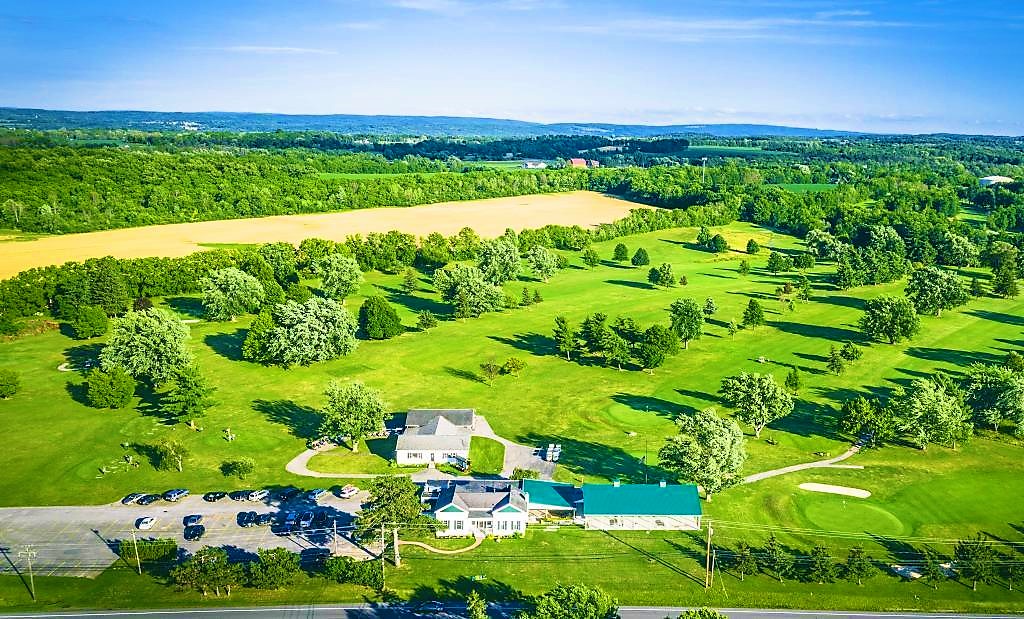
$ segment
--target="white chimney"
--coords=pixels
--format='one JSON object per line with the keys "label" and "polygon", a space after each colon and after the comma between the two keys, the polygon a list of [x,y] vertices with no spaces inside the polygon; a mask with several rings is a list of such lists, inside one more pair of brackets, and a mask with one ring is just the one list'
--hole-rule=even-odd
{"label": "white chimney", "polygon": [[664,488],[668,487],[667,486],[667,482],[665,480],[661,480],[659,483],[659,487]]}
{"label": "white chimney", "polygon": [[620,487],[621,484],[619,479],[617,478],[612,481],[613,487],[617,487],[616,488]]}

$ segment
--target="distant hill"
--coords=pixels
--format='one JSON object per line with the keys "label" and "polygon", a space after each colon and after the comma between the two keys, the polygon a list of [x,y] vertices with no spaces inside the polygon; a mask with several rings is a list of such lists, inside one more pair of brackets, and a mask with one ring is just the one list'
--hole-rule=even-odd
{"label": "distant hill", "polygon": [[770,125],[745,124],[627,125],[599,123],[566,123],[546,124],[504,119],[464,117],[361,115],[340,114],[330,115],[301,115],[234,112],[70,111],[0,107],[0,127],[13,127],[43,130],[91,128],[157,131],[181,131],[185,130],[258,132],[282,130],[289,131],[327,131],[349,134],[387,134],[443,136],[519,137],[557,134],[570,135],[598,135],[608,137],[648,137],[687,134],[710,135],[720,137],[755,136],[828,137],[859,135],[851,132]]}

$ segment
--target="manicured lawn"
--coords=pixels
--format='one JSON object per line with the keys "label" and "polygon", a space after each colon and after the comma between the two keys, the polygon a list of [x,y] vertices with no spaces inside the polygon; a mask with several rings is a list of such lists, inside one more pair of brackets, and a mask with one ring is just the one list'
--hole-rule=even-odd
{"label": "manicured lawn", "polygon": [[422,466],[400,467],[394,464],[394,459],[396,436],[385,439],[373,439],[361,441],[358,452],[352,452],[347,445],[343,446],[318,454],[311,459],[308,466],[311,470],[328,473],[350,473],[389,474],[410,472],[422,469]]}
{"label": "manicured lawn", "polygon": [[505,446],[495,440],[484,437],[474,436],[471,440],[470,452],[471,472],[486,475],[496,475],[501,473],[503,466]]}

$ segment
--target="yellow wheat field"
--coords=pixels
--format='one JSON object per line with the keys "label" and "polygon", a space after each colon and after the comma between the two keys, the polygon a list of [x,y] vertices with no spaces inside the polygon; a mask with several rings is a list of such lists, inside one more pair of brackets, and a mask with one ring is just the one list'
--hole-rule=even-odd
{"label": "yellow wheat field", "polygon": [[296,244],[311,236],[341,241],[349,235],[396,230],[422,236],[435,231],[449,236],[467,225],[485,237],[497,236],[507,228],[520,229],[538,227],[549,224],[592,226],[620,219],[639,204],[587,191],[569,193],[532,195],[459,202],[449,202],[403,208],[380,208],[320,214],[275,216],[259,218],[172,224],[46,237],[23,241],[9,240],[0,243],[0,278],[9,277],[29,268],[106,256],[125,258],[153,256],[178,257],[203,249],[203,244],[224,243],[228,244],[284,241]]}

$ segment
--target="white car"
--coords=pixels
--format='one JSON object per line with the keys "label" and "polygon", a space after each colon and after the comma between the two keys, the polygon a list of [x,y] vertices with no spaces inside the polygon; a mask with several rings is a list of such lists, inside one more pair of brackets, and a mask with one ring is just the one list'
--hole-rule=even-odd
{"label": "white car", "polygon": [[136,528],[139,530],[151,530],[155,523],[155,518],[147,516],[138,519],[135,524]]}
{"label": "white car", "polygon": [[348,499],[353,497],[357,495],[359,491],[359,488],[350,484],[345,486],[340,490],[339,494],[340,498],[344,499]]}

